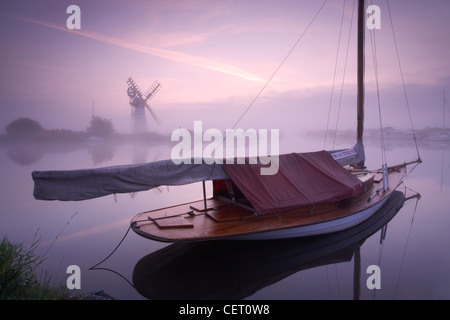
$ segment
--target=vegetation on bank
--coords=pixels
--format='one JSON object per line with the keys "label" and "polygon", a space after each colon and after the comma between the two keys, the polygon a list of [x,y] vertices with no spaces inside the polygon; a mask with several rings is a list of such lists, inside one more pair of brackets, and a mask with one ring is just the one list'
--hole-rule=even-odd
{"label": "vegetation on bank", "polygon": [[76,142],[83,141],[89,137],[93,136],[106,139],[112,136],[115,132],[112,122],[109,120],[94,116],[91,120],[90,124],[86,130],[87,131],[73,131],[65,129],[54,129],[48,130],[42,127],[42,126],[38,121],[25,117],[17,119],[9,123],[5,128],[6,134],[3,138],[14,142],[22,142],[26,141],[35,142],[41,141],[44,142]]}
{"label": "vegetation on bank", "polygon": [[128,134],[120,133],[116,131],[111,120],[93,116],[88,126],[85,131],[74,131],[66,129],[45,129],[38,121],[24,117],[17,119],[9,123],[5,128],[6,134],[0,134],[0,145],[17,144],[34,144],[38,143],[53,144],[83,144],[90,141],[94,136],[97,140],[123,143],[141,141],[165,141],[170,140],[169,136],[163,135],[153,132],[149,132],[138,134]]}
{"label": "vegetation on bank", "polygon": [[50,279],[45,279],[40,282],[36,273],[38,267],[44,260],[35,255],[34,251],[38,245],[38,241],[32,244],[30,248],[26,248],[21,244],[12,243],[4,236],[0,243],[0,300],[47,300],[66,299],[70,296],[67,288],[63,286],[50,286]]}

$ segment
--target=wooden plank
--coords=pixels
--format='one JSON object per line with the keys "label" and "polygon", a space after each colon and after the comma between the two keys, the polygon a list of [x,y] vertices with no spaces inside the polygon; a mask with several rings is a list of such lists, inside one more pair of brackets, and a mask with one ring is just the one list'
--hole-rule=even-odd
{"label": "wooden plank", "polygon": [[177,228],[193,228],[194,224],[186,218],[179,216],[177,217],[164,218],[153,220],[153,221],[160,229]]}
{"label": "wooden plank", "polygon": [[[215,198],[211,199],[208,199],[207,202],[207,210],[212,210],[216,208],[220,208],[228,205],[229,204],[219,199],[213,199]],[[190,208],[196,211],[200,212],[204,212],[204,203],[203,201],[199,201],[190,205]]]}
{"label": "wooden plank", "polygon": [[376,173],[374,177],[374,182],[378,183],[382,181],[383,179],[383,175],[380,173]]}
{"label": "wooden plank", "polygon": [[144,218],[145,220],[147,216],[148,218],[149,219],[156,219],[168,217],[179,216],[184,214],[188,215],[187,214],[193,210],[190,208],[190,204],[183,204],[181,205],[168,207],[145,212],[141,214]]}
{"label": "wooden plank", "polygon": [[338,205],[338,202],[332,202],[328,203],[320,204],[313,206],[307,206],[299,208],[283,211],[277,215],[283,218],[310,215],[316,215],[324,213],[336,209]]}
{"label": "wooden plank", "polygon": [[217,210],[215,210],[207,211],[206,215],[211,218],[218,222],[233,221],[247,219],[252,217],[253,216],[253,212],[247,209],[240,206],[233,205],[231,206],[223,207]]}

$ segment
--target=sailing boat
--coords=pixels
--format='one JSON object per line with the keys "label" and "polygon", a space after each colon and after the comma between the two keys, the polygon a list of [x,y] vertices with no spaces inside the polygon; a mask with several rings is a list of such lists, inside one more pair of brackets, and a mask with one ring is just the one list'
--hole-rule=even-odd
{"label": "sailing boat", "polygon": [[[145,256],[138,261],[133,271],[133,286],[140,294],[149,299],[197,300],[202,299],[244,299],[263,288],[300,271],[325,265],[350,261],[354,257],[355,275],[361,275],[360,259],[356,258],[363,243],[371,236],[386,226],[402,207],[407,200],[401,191],[395,191],[383,207],[363,223],[343,231],[314,237],[290,239],[275,241],[264,241],[263,246],[260,241],[219,241],[178,243],[172,244]],[[359,278],[355,276],[355,292],[359,287]]]}
{"label": "sailing boat", "polygon": [[[131,221],[131,227],[137,234],[150,239],[166,242],[179,242],[224,239],[253,240],[280,239],[332,233],[350,228],[365,221],[383,206],[403,180],[407,166],[420,160],[389,167],[385,164],[379,170],[367,170],[364,164],[365,158],[363,141],[364,105],[364,24],[365,5],[364,0],[359,0],[358,15],[358,76],[357,117],[358,123],[356,145],[350,149],[342,150],[284,154],[279,156],[279,171],[273,175],[259,175],[260,170],[264,165],[260,163],[255,164],[248,157],[244,164],[219,164],[203,159],[201,163],[191,162],[176,164],[170,160],[142,164],[67,171],[47,171],[33,172],[35,198],[42,200],[85,200],[110,194],[142,191],[165,185],[182,185],[203,182],[203,199],[183,204],[137,214]],[[206,199],[205,181],[212,181],[213,193],[212,198]]]}

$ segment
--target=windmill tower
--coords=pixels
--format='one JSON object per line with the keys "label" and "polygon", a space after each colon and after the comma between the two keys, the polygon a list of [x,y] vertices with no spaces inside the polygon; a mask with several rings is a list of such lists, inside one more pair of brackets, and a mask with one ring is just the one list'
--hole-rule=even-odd
{"label": "windmill tower", "polygon": [[158,124],[159,120],[154,112],[152,111],[147,102],[151,98],[158,92],[162,85],[156,80],[143,96],[142,93],[132,78],[130,77],[127,81],[128,86],[127,93],[130,99],[130,105],[132,109],[132,123],[133,133],[142,133],[148,131],[148,127],[145,112],[146,107]]}

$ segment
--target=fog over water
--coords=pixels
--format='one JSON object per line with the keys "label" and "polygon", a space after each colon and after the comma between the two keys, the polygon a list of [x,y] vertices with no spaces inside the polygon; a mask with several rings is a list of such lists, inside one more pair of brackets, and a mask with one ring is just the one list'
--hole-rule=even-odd
{"label": "fog over water", "polygon": [[[414,129],[423,163],[410,172],[399,190],[409,196],[420,192],[421,199],[397,200],[396,204],[404,206],[394,214],[380,245],[381,230],[373,230],[350,245],[332,238],[323,239],[325,251],[318,253],[301,241],[270,244],[270,250],[258,254],[258,248],[243,244],[235,250],[227,245],[174,246],[145,239],[131,232],[113,255],[100,266],[112,269],[124,277],[110,271],[89,269],[108,255],[123,237],[133,216],[140,212],[195,200],[203,197],[201,184],[173,187],[162,187],[146,192],[123,194],[76,202],[40,201],[34,199],[31,172],[37,170],[69,170],[138,163],[170,159],[176,141],[171,141],[171,134],[179,128],[193,133],[195,121],[201,121],[203,132],[209,129],[225,132],[229,129],[279,130],[279,152],[284,153],[337,149],[354,146],[356,123],[356,20],[352,22],[354,6],[348,1],[329,1],[322,7],[320,1],[156,1],[77,2],[81,12],[80,29],[69,29],[67,7],[73,3],[49,0],[2,1],[0,9],[0,163],[2,167],[0,235],[28,245],[40,238],[37,253],[47,258],[41,267],[50,274],[52,284],[66,283],[66,267],[77,264],[81,269],[82,292],[104,290],[118,299],[171,298],[155,279],[173,279],[166,285],[178,294],[201,298],[252,299],[353,299],[355,290],[354,271],[360,258],[360,299],[449,299],[449,215],[449,127],[450,47],[450,2],[446,0],[416,1],[373,1],[381,10],[381,29],[366,31],[365,118],[366,165],[370,168],[381,167],[379,128],[385,128],[388,165],[393,165],[417,159],[417,151],[412,134]],[[132,109],[130,105],[129,76],[133,79],[144,95],[157,79],[163,87],[147,102],[159,121],[145,111],[149,132],[139,136],[132,135]],[[202,270],[204,274],[192,273],[197,284],[208,280],[213,286],[210,296],[201,285],[189,290],[188,274],[176,267],[176,256],[192,270]],[[371,291],[366,285],[368,265],[378,265],[381,269],[381,289]],[[215,249],[224,251],[229,260],[240,261],[242,267],[262,271],[253,275],[242,272],[223,257],[210,254]],[[214,265],[221,265],[224,280],[228,269],[236,283],[213,282]],[[316,252],[317,260],[305,260],[304,251]],[[155,272],[146,276],[141,273],[143,268]],[[250,260],[245,250],[255,252]],[[274,266],[270,272],[262,266]],[[330,243],[343,244],[334,248]]]}
{"label": "fog over water", "polygon": [[[105,270],[88,270],[103,259],[116,247],[124,235],[133,216],[140,212],[202,198],[202,184],[174,187],[163,187],[145,192],[104,197],[80,202],[36,201],[32,196],[33,184],[30,171],[87,168],[165,159],[170,153],[174,143],[98,143],[58,147],[36,155],[28,147],[25,155],[18,144],[0,148],[5,178],[1,185],[2,209],[0,233],[15,241],[31,244],[36,237],[41,238],[37,252],[47,258],[41,268],[51,274],[53,283],[64,283],[68,276],[65,272],[69,265],[77,265],[81,267],[82,292],[104,290],[118,299],[170,298],[162,287],[174,287],[173,299],[183,292],[192,297],[212,298],[201,287],[193,286],[189,289],[182,286],[183,271],[162,266],[165,276],[174,280],[161,287],[138,273],[145,261],[154,259],[149,255],[170,245],[149,240],[130,232],[114,254],[97,268],[111,269],[121,275]],[[448,142],[422,140],[419,145],[424,162],[410,173],[399,190],[409,196],[419,191],[421,198],[408,200],[388,224],[385,240],[380,246],[381,229],[377,231],[359,246],[361,260],[360,299],[447,299],[450,284],[445,280],[450,258],[443,244],[449,241],[446,227],[449,223],[447,212],[449,187],[448,172],[450,157],[446,151]],[[244,274],[234,276],[242,279],[235,285],[242,288],[238,290],[225,290],[219,282],[212,287],[222,298],[269,299],[352,299],[354,293],[355,247],[338,259],[330,257],[319,263],[304,261],[300,252],[286,253],[293,258],[286,259],[274,254],[288,250],[294,242],[287,242],[272,251],[260,253],[262,266],[279,261],[280,265],[268,274],[253,275],[254,287],[250,290],[240,286],[246,283]],[[201,269],[195,259],[210,264],[238,263],[235,256],[225,263],[222,256],[214,257],[201,245],[169,249],[166,258],[178,256],[180,250],[191,250],[196,259],[182,256],[189,264],[189,268]],[[388,139],[389,164],[401,163],[405,158],[414,160],[415,148],[401,140]],[[299,145],[310,150],[323,143],[323,138],[279,139],[285,149],[291,149]],[[365,284],[368,276],[365,272],[368,265],[380,265],[382,289],[369,291]],[[367,140],[368,167],[379,167],[379,146]],[[195,275],[200,281],[216,274],[212,266]],[[340,138],[338,147],[350,144],[352,140]],[[248,263],[244,250],[239,257],[242,264]],[[235,249],[232,255],[240,255]],[[134,283],[134,289],[127,281]],[[207,191],[211,195],[209,183]]]}

